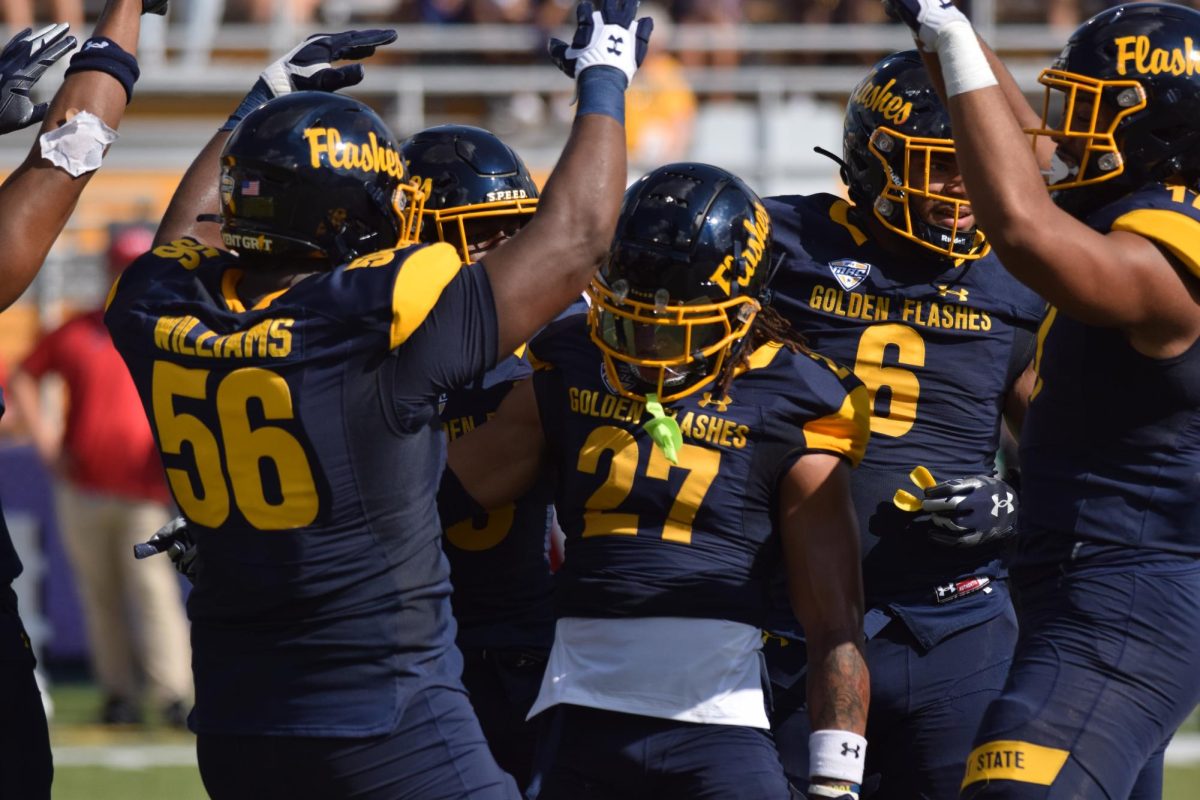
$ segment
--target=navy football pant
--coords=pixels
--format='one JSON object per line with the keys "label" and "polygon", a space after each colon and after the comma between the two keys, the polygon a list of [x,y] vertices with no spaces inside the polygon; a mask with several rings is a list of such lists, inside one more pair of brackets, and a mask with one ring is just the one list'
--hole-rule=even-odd
{"label": "navy football pant", "polygon": [[660,800],[677,797],[692,800],[789,800],[789,790],[769,731],[741,726],[681,722],[570,705],[559,705],[546,711],[535,783],[528,796],[542,800]]}
{"label": "navy football pant", "polygon": [[1200,698],[1200,569],[1193,563],[1174,567],[1129,564],[1119,568],[1070,568],[1067,573],[1013,574],[1022,634],[1003,693],[988,709],[968,763],[962,798],[1005,798],[1061,800],[1068,798],[1156,798],[1161,796],[1162,750]]}
{"label": "navy football pant", "polygon": [[548,656],[548,650],[527,649],[461,648],[463,656],[463,681],[487,742],[499,766],[513,776],[521,788],[527,786],[531,777],[538,727],[535,720],[527,721],[526,717],[539,691]]}
{"label": "navy football pant", "polygon": [[0,589],[0,798],[20,798],[24,800],[49,800],[53,769],[47,722],[39,690],[34,677],[35,660],[26,634],[18,615],[16,595],[10,586],[4,584]]}
{"label": "navy football pant", "polygon": [[213,800],[498,800],[517,800],[521,797],[512,778],[500,770],[487,747],[477,721],[464,692],[443,687],[429,687],[415,694],[405,707],[395,730],[388,735],[359,738],[317,738],[199,734],[197,738],[198,761],[203,784]]}
{"label": "navy football pant", "polygon": [[[1009,607],[1005,614],[953,634],[926,651],[901,620],[895,619],[867,642],[866,655],[871,677],[871,701],[866,735],[868,742],[862,797],[874,800],[945,800],[956,796],[963,777],[963,763],[986,707],[1000,694],[1017,636],[1014,613]],[[809,723],[803,697],[777,686],[772,725],[788,778],[799,790],[807,787]],[[790,640],[781,650],[778,640],[772,637],[764,648],[769,663],[778,662],[784,650],[792,663],[804,658],[804,644]]]}

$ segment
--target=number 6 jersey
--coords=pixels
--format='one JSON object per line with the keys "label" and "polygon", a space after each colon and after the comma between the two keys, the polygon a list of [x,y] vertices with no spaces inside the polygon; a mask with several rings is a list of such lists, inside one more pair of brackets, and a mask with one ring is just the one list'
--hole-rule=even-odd
{"label": "number 6 jersey", "polygon": [[[819,352],[851,368],[870,391],[872,437],[864,460],[851,479],[863,542],[864,585],[868,608],[891,605],[894,610],[933,606],[934,587],[972,575],[1002,576],[996,545],[965,549],[944,547],[929,540],[929,514],[910,514],[892,505],[897,488],[921,494],[908,477],[916,465],[926,466],[938,481],[992,471],[998,445],[1000,421],[1008,389],[1033,356],[1034,333],[1045,302],[1010,276],[992,255],[960,266],[913,247],[911,257],[894,254],[870,239],[849,204],[830,195],[775,197],[766,200],[785,258],[772,284],[774,304]],[[913,632],[928,645],[958,626],[984,620],[966,618]],[[948,613],[959,618],[970,603],[959,603]],[[981,615],[999,613],[1003,604],[993,603]]]}
{"label": "number 6 jersey", "polygon": [[185,239],[156,249],[131,265],[111,292],[105,320],[133,377],[155,434],[174,498],[195,532],[200,562],[188,608],[192,624],[196,702],[192,723],[198,733],[363,736],[391,731],[409,694],[431,683],[457,686],[459,667],[435,495],[445,455],[437,397],[492,366],[497,346],[494,304],[483,269],[464,269],[452,247],[440,244],[372,254],[335,269],[317,272],[245,309],[235,292],[242,274],[237,257]]}

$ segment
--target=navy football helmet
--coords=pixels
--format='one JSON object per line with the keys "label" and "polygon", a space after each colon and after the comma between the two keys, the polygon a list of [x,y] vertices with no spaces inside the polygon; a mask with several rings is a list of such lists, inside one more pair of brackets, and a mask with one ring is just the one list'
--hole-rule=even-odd
{"label": "navy football helmet", "polygon": [[[847,106],[844,121],[842,177],[848,187],[851,200],[862,209],[871,209],[882,226],[904,238],[947,257],[958,259],[979,259],[991,250],[983,233],[975,229],[958,229],[959,212],[968,201],[930,190],[931,167],[955,159],[949,112],[944,107],[917,51],[898,52],[882,59],[854,89]],[[909,202],[914,197],[931,199],[952,208],[955,224],[948,228],[924,220]]]}
{"label": "navy football helmet", "polygon": [[336,265],[371,252],[414,243],[423,198],[408,180],[401,154],[387,125],[366,104],[342,95],[320,92],[297,92],[276,98],[247,115],[232,133],[221,154],[221,233],[225,245],[247,258],[285,256],[320,259]]}
{"label": "navy football helmet", "polygon": [[[1172,3],[1133,3],[1106,10],[1083,24],[1073,33],[1054,65],[1038,78],[1046,88],[1042,128],[1029,131],[1036,136],[1052,136],[1061,146],[1048,182],[1056,203],[1073,213],[1083,213],[1151,182],[1177,179],[1195,187],[1200,177],[1200,12]],[[1065,98],[1061,112],[1051,106],[1056,92]],[[1051,116],[1060,113],[1058,125],[1050,125]],[[1082,193],[1076,189],[1099,186]]]}
{"label": "navy football helmet", "polygon": [[463,125],[440,125],[418,132],[400,146],[408,169],[422,188],[425,200],[420,239],[430,242],[449,242],[458,248],[465,264],[474,262],[478,244],[510,236],[526,223],[537,208],[538,190],[523,160],[495,135],[481,128]]}
{"label": "navy football helmet", "polygon": [[737,177],[720,168],[698,163],[680,163],[662,166],[638,180],[626,191],[609,257],[589,288],[592,304],[589,313],[590,337],[603,353],[608,382],[624,396],[642,400],[650,390],[664,403],[685,397],[713,383],[738,344],[746,336],[763,304],[772,267],[770,218],[758,196]]}

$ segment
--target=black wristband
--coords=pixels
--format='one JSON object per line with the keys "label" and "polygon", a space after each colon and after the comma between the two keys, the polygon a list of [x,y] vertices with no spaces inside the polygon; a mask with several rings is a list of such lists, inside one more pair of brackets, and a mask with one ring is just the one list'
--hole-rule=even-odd
{"label": "black wristband", "polygon": [[117,43],[105,37],[93,37],[85,41],[81,49],[72,58],[65,75],[69,77],[72,73],[87,71],[100,71],[110,75],[120,82],[126,93],[127,103],[132,99],[133,86],[141,74],[135,57],[121,48]]}
{"label": "black wristband", "polygon": [[461,521],[486,514],[486,510],[470,495],[452,469],[447,465],[442,475],[437,497],[438,510],[443,530]]}

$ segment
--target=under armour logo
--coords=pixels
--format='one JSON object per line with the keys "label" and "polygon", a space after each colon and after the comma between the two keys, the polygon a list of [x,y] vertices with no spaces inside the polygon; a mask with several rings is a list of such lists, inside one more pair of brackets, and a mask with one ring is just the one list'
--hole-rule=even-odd
{"label": "under armour logo", "polygon": [[701,408],[706,408],[710,406],[714,407],[717,412],[722,413],[726,412],[728,407],[732,400],[727,394],[720,400],[713,398],[711,392],[704,392],[702,398],[698,404]]}
{"label": "under armour logo", "polygon": [[618,56],[622,55],[621,46],[624,42],[624,38],[616,35],[610,35],[608,38],[610,45],[607,49],[608,52]]}
{"label": "under armour logo", "polygon": [[993,507],[991,515],[998,518],[1000,509],[1004,509],[1008,513],[1012,513],[1013,509],[1012,501],[1014,496],[1011,492],[1007,492],[1005,498],[1002,500],[999,494],[992,495]]}
{"label": "under armour logo", "polygon": [[936,286],[939,296],[944,298],[948,296],[954,296],[961,302],[966,302],[969,295],[969,290],[965,289],[952,289],[947,285],[939,284]]}
{"label": "under armour logo", "polygon": [[860,758],[860,745],[856,745],[852,747],[846,742],[842,742],[842,755],[845,756],[852,754],[855,759]]}
{"label": "under armour logo", "polygon": [[105,48],[109,46],[109,41],[90,41],[85,45],[84,49],[100,49]]}

